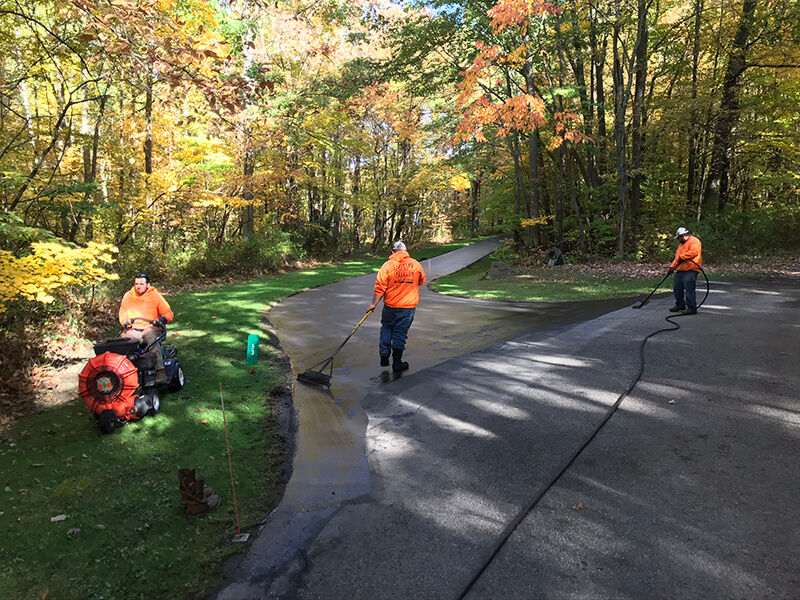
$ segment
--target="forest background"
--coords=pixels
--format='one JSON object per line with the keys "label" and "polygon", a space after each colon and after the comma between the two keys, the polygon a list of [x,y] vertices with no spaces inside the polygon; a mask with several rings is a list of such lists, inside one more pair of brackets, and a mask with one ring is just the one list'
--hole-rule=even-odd
{"label": "forest background", "polygon": [[5,394],[26,380],[20,366],[66,356],[69,340],[81,334],[105,300],[116,303],[136,272],[147,271],[155,282],[198,283],[214,277],[268,272],[305,262],[384,252],[391,241],[402,238],[411,245],[503,231],[514,235],[504,258],[524,263],[560,248],[568,261],[663,259],[672,252],[672,231],[686,225],[703,240],[706,259],[769,255],[800,248],[800,151],[800,6],[791,0],[569,0],[554,2],[464,0],[396,3],[361,0],[274,1],[138,0],[0,0],[0,366]]}

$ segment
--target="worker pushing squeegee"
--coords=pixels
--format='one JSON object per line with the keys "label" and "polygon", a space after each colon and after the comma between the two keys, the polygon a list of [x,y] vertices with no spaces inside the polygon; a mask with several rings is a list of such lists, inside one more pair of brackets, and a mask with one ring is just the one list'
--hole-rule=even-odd
{"label": "worker pushing squeegee", "polygon": [[411,258],[404,243],[399,241],[394,244],[392,254],[380,269],[377,275],[372,302],[368,307],[364,316],[355,328],[329,358],[298,375],[298,381],[310,384],[331,387],[333,360],[336,355],[369,315],[375,310],[381,299],[385,302],[381,318],[379,345],[380,367],[387,367],[391,364],[388,357],[392,356],[392,371],[401,372],[409,368],[409,364],[402,360],[409,329],[413,321],[416,307],[419,301],[419,287],[426,282],[425,272],[419,262]]}

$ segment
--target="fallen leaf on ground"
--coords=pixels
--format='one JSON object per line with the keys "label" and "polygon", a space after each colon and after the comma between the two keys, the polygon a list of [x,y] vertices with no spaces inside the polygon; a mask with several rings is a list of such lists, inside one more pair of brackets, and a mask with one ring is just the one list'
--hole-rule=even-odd
{"label": "fallen leaf on ground", "polygon": [[68,535],[74,535],[79,533],[80,532],[80,528],[72,528],[67,531]]}
{"label": "fallen leaf on ground", "polygon": [[96,529],[101,530],[105,530],[106,528],[104,525],[100,524],[96,524],[95,527]]}
{"label": "fallen leaf on ground", "polygon": [[251,368],[248,372],[250,373],[248,374],[253,374],[255,370],[255,367]]}
{"label": "fallen leaf on ground", "polygon": [[585,507],[584,506],[583,504],[576,504],[575,506],[574,504],[572,508],[575,510],[579,510]]}
{"label": "fallen leaf on ground", "polygon": [[206,410],[203,408],[199,408],[198,410],[199,412],[203,412]]}
{"label": "fallen leaf on ground", "polygon": [[60,514],[62,515],[58,515],[51,518],[51,522],[58,522],[66,520],[67,516],[66,514]]}
{"label": "fallen leaf on ground", "polygon": [[201,421],[202,424],[207,424],[208,422],[208,421],[204,419],[204,420]]}

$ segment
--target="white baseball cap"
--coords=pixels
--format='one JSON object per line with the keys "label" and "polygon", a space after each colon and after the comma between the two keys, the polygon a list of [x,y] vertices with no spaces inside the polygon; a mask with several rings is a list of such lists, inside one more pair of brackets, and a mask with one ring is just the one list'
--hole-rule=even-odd
{"label": "white baseball cap", "polygon": [[683,227],[679,227],[676,233],[675,238],[677,238],[681,236],[689,234],[689,230]]}
{"label": "white baseball cap", "polygon": [[399,251],[403,251],[407,249],[405,244],[401,241],[396,241],[393,246],[393,250],[394,252]]}

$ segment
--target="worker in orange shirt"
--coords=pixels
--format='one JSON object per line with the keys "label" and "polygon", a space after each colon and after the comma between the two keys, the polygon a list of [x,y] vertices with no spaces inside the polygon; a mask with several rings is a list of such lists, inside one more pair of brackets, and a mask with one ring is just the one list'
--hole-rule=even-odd
{"label": "worker in orange shirt", "polygon": [[[119,311],[118,319],[123,328],[123,332],[120,337],[138,340],[144,340],[148,346],[154,343],[162,333],[164,325],[172,321],[174,315],[169,304],[156,288],[150,286],[150,279],[144,272],[135,276],[133,288],[125,293]],[[158,343],[152,348],[156,357],[156,384],[166,384],[164,365],[160,344]],[[153,322],[151,324],[141,319],[146,319]]]}
{"label": "worker in orange shirt", "polygon": [[426,282],[425,272],[419,262],[410,257],[405,244],[400,240],[393,245],[393,251],[388,261],[383,264],[377,275],[372,302],[366,312],[374,310],[383,297],[384,307],[382,312],[379,345],[380,365],[384,367],[389,366],[390,351],[392,356],[392,369],[396,372],[407,370],[410,365],[402,360],[407,339],[408,331],[413,321],[416,307],[419,301],[419,287]]}
{"label": "worker in orange shirt", "polygon": [[679,312],[684,315],[697,315],[696,289],[696,282],[702,263],[702,245],[699,239],[691,235],[685,227],[678,227],[675,238],[680,242],[675,257],[668,270],[668,274],[674,272],[673,290],[676,303],[669,311],[674,312]]}

